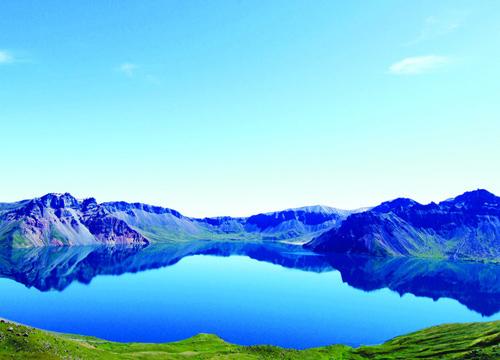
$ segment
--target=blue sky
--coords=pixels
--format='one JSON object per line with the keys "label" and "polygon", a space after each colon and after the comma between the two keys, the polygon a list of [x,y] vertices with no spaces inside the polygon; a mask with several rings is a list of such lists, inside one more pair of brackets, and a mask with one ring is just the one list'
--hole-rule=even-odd
{"label": "blue sky", "polygon": [[172,207],[192,216],[239,215],[316,203],[346,208],[369,206],[390,198],[408,196],[422,202],[444,199],[470,189],[486,188],[500,195],[500,45],[500,2],[492,1],[159,1],[27,1],[7,0],[0,2],[0,111],[2,167],[0,201],[18,200],[51,192],[70,192],[78,197],[95,196],[99,201],[116,200],[139,201]]}

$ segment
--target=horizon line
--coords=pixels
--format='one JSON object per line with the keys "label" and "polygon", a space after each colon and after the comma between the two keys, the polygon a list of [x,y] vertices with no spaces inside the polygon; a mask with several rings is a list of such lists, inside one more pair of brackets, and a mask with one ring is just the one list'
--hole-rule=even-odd
{"label": "horizon line", "polygon": [[209,216],[190,216],[186,215],[180,211],[173,208],[161,205],[157,205],[136,201],[131,202],[122,200],[117,200],[98,202],[96,198],[92,196],[88,197],[77,197],[68,192],[49,192],[41,196],[37,196],[32,198],[28,198],[12,202],[4,202],[0,201],[0,204],[10,204],[39,199],[50,195],[55,196],[61,196],[68,195],[80,202],[90,199],[95,200],[97,204],[101,205],[102,204],[116,203],[121,202],[129,204],[138,204],[172,210],[177,212],[182,216],[193,219],[220,218],[228,217],[235,218],[245,218],[262,214],[270,214],[279,212],[304,209],[306,208],[321,207],[327,208],[341,212],[358,212],[367,211],[375,207],[384,203],[394,201],[400,199],[409,199],[421,205],[426,205],[448,201],[464,194],[476,192],[486,192],[495,196],[495,194],[483,188],[477,188],[474,190],[468,190],[455,196],[444,199],[438,202],[434,201],[431,201],[427,203],[421,203],[409,197],[395,197],[389,200],[386,200],[376,205],[358,207],[350,209],[340,208],[333,206],[321,204],[308,205],[284,208],[280,209],[262,212],[259,212],[244,216],[221,215]]}

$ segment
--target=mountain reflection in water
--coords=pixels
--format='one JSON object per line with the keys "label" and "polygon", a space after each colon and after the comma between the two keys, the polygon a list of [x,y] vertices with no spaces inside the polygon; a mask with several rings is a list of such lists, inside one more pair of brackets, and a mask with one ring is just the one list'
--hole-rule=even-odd
{"label": "mountain reflection in water", "polygon": [[134,273],[174,265],[185,257],[195,255],[229,256],[239,255],[285,267],[311,272],[339,271],[343,281],[352,287],[366,291],[387,288],[400,294],[410,293],[419,297],[429,297],[435,300],[445,297],[454,299],[474,311],[484,316],[491,316],[500,311],[500,265],[411,258],[381,258],[334,254],[321,255],[306,251],[297,246],[275,243],[194,241],[193,242],[152,245],[144,248],[136,247],[59,247],[24,249],[15,249],[2,252],[0,256],[0,277],[9,278],[25,285],[45,292],[52,290],[63,291],[74,281],[86,284],[90,283],[94,277],[101,275],[120,275],[126,273]]}

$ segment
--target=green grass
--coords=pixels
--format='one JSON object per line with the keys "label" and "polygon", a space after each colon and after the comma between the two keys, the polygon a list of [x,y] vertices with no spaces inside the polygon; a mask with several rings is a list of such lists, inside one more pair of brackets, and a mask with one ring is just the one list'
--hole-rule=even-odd
{"label": "green grass", "polygon": [[49,242],[53,240],[53,239],[58,240],[64,245],[69,245],[69,242],[66,236],[59,232],[54,225],[55,224],[50,224],[50,230],[49,234],[48,239]]}
{"label": "green grass", "polygon": [[24,247],[29,246],[29,240],[22,236],[20,229],[20,224],[17,220],[12,222],[2,223],[0,225],[0,246],[7,248],[20,247]]}
{"label": "green grass", "polygon": [[273,346],[240,346],[228,343],[214,335],[201,334],[182,341],[162,344],[122,343],[111,342],[89,337],[52,333],[8,322],[0,322],[0,359],[291,359],[448,359],[500,359],[500,321],[482,323],[452,324],[433,327],[395,338],[381,345],[360,347],[355,349],[347,346],[337,345],[301,350],[285,349]]}

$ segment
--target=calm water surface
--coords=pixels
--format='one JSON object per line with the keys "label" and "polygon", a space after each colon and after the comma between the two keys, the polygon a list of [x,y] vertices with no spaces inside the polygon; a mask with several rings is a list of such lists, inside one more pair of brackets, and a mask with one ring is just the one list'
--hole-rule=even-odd
{"label": "calm water surface", "polygon": [[390,260],[344,257],[323,257],[287,246],[235,244],[215,246],[206,242],[173,247],[122,250],[86,248],[79,249],[33,250],[4,255],[0,267],[0,317],[49,330],[90,335],[117,341],[163,342],[183,339],[199,333],[214,333],[228,341],[239,344],[270,344],[298,348],[340,343],[352,345],[380,343],[394,336],[432,325],[451,322],[484,321],[500,319],[500,270],[498,266],[401,259]]}

